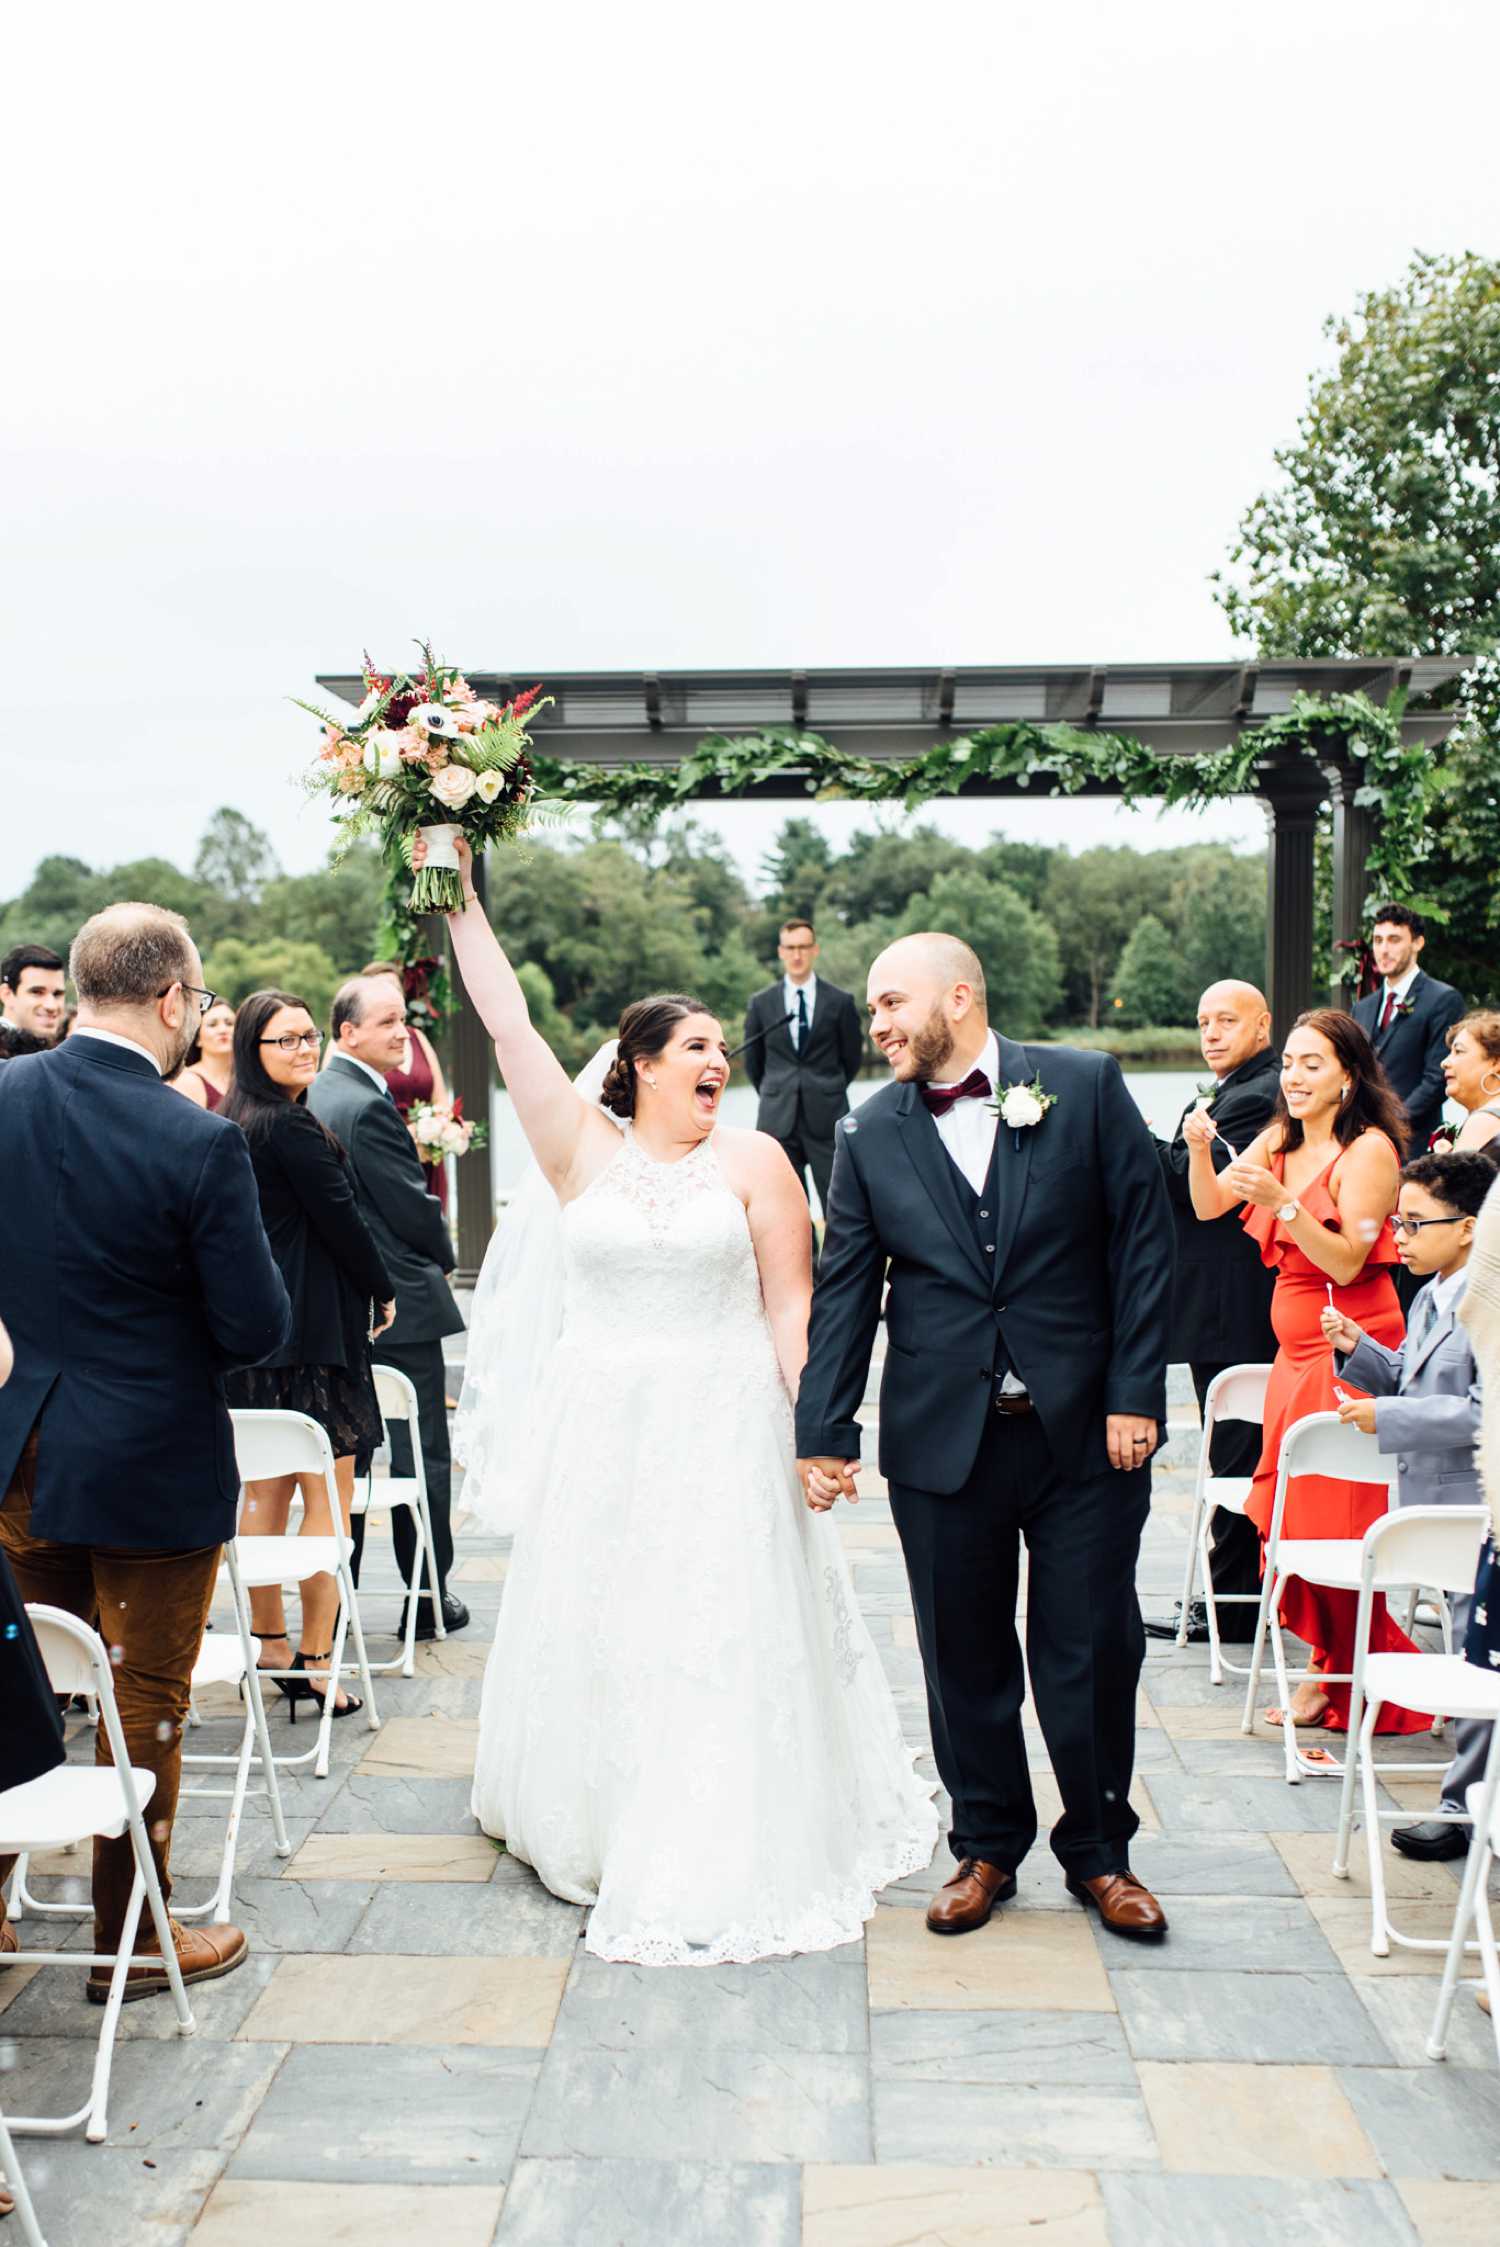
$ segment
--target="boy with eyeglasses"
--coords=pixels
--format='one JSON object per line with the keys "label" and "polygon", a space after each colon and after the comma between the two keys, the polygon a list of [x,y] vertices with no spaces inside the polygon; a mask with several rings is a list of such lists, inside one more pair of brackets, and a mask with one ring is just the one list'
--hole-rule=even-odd
{"label": "boy with eyeglasses", "polygon": [[[1484,1497],[1473,1455],[1480,1424],[1480,1380],[1467,1332],[1457,1316],[1478,1214],[1496,1177],[1496,1166],[1484,1152],[1423,1155],[1403,1168],[1394,1227],[1401,1262],[1412,1276],[1424,1282],[1411,1304],[1405,1341],[1395,1350],[1369,1338],[1354,1322],[1330,1307],[1322,1316],[1322,1329],[1334,1352],[1335,1370],[1370,1395],[1340,1404],[1340,1418],[1375,1436],[1380,1451],[1398,1453],[1398,1495],[1401,1505],[1483,1505]],[[1392,1842],[1405,1856],[1426,1860],[1462,1857],[1468,1852],[1469,1828],[1462,1820],[1466,1787],[1481,1778],[1491,1729],[1485,1721],[1456,1722],[1456,1756],[1443,1775],[1441,1817],[1394,1830]],[[1469,1599],[1454,1598],[1454,1641],[1461,1648],[1467,1628]]]}

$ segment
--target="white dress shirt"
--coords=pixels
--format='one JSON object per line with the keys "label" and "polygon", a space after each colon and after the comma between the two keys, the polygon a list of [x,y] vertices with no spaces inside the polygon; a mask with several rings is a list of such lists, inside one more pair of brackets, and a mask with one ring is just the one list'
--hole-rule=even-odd
{"label": "white dress shirt", "polygon": [[117,1046],[146,1058],[158,1075],[161,1075],[161,1066],[155,1055],[145,1046],[133,1039],[101,1027],[75,1024],[72,1036],[91,1038]]}
{"label": "white dress shirt", "polygon": [[[976,1193],[982,1193],[988,1177],[999,1119],[987,1100],[970,1098],[956,1102],[942,1115],[934,1117],[935,1126],[951,1159]],[[999,1041],[992,1030],[975,1065],[986,1074],[994,1095],[998,1092],[1000,1072]],[[933,1084],[933,1091],[952,1090],[951,1084]]]}
{"label": "white dress shirt", "polygon": [[783,987],[787,1011],[793,1016],[792,1022],[788,1025],[794,1046],[801,1050],[797,1019],[799,996],[805,998],[808,1033],[811,1028],[815,1009],[817,981],[815,974],[811,974],[803,985],[796,985],[790,976],[783,976]]}
{"label": "white dress shirt", "polygon": [[1393,1000],[1398,1006],[1405,1000],[1414,982],[1421,971],[1419,962],[1415,962],[1393,983],[1387,980],[1383,982],[1376,1017],[1376,1029],[1378,1033],[1388,1000]]}
{"label": "white dress shirt", "polygon": [[1439,1320],[1456,1311],[1466,1289],[1469,1273],[1466,1265],[1446,1277],[1434,1278],[1429,1284],[1427,1292],[1430,1298],[1429,1316],[1424,1323],[1427,1331]]}

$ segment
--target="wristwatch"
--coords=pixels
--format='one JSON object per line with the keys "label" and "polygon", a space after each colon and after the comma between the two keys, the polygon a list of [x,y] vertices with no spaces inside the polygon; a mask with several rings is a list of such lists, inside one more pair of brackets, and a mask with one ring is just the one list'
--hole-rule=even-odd
{"label": "wristwatch", "polygon": [[1290,1225],[1300,1213],[1300,1203],[1295,1199],[1291,1199],[1277,1208],[1276,1213],[1277,1219],[1284,1224]]}

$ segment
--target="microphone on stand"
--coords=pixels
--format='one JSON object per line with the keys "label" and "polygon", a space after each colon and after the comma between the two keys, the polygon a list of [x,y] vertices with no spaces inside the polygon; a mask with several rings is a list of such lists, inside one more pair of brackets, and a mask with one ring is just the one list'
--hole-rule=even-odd
{"label": "microphone on stand", "polygon": [[775,1028],[784,1026],[796,1019],[797,1009],[789,1010],[782,1018],[766,1025],[764,1028],[753,1033],[737,1047],[731,1050],[727,1057],[731,1061],[746,1050],[750,1044],[769,1035]]}

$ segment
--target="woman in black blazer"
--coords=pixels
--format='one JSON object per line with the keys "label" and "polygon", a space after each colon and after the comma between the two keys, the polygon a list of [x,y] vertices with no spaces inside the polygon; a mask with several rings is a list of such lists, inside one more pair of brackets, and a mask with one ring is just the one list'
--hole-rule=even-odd
{"label": "woman in black blazer", "polygon": [[[343,1530],[348,1533],[354,1476],[365,1470],[383,1431],[371,1368],[371,1341],[394,1319],[394,1288],[358,1208],[343,1147],[305,1105],[306,1089],[316,1076],[321,1038],[303,1001],[273,989],[253,994],[239,1008],[234,1033],[234,1083],[221,1112],[242,1127],[249,1142],[266,1232],[293,1306],[290,1340],[265,1363],[228,1374],[224,1389],[230,1407],[302,1411],[325,1428],[333,1451]],[[252,1626],[262,1641],[262,1668],[308,1674],[278,1680],[293,1706],[305,1693],[322,1702],[337,1610],[337,1579],[324,1573],[301,1584],[301,1646],[292,1660],[280,1588],[251,1590]],[[294,1485],[301,1479],[306,1533],[329,1534],[327,1496],[318,1477],[286,1477],[248,1483],[241,1534],[284,1534]],[[352,1714],[362,1703],[341,1693],[334,1715]]]}

